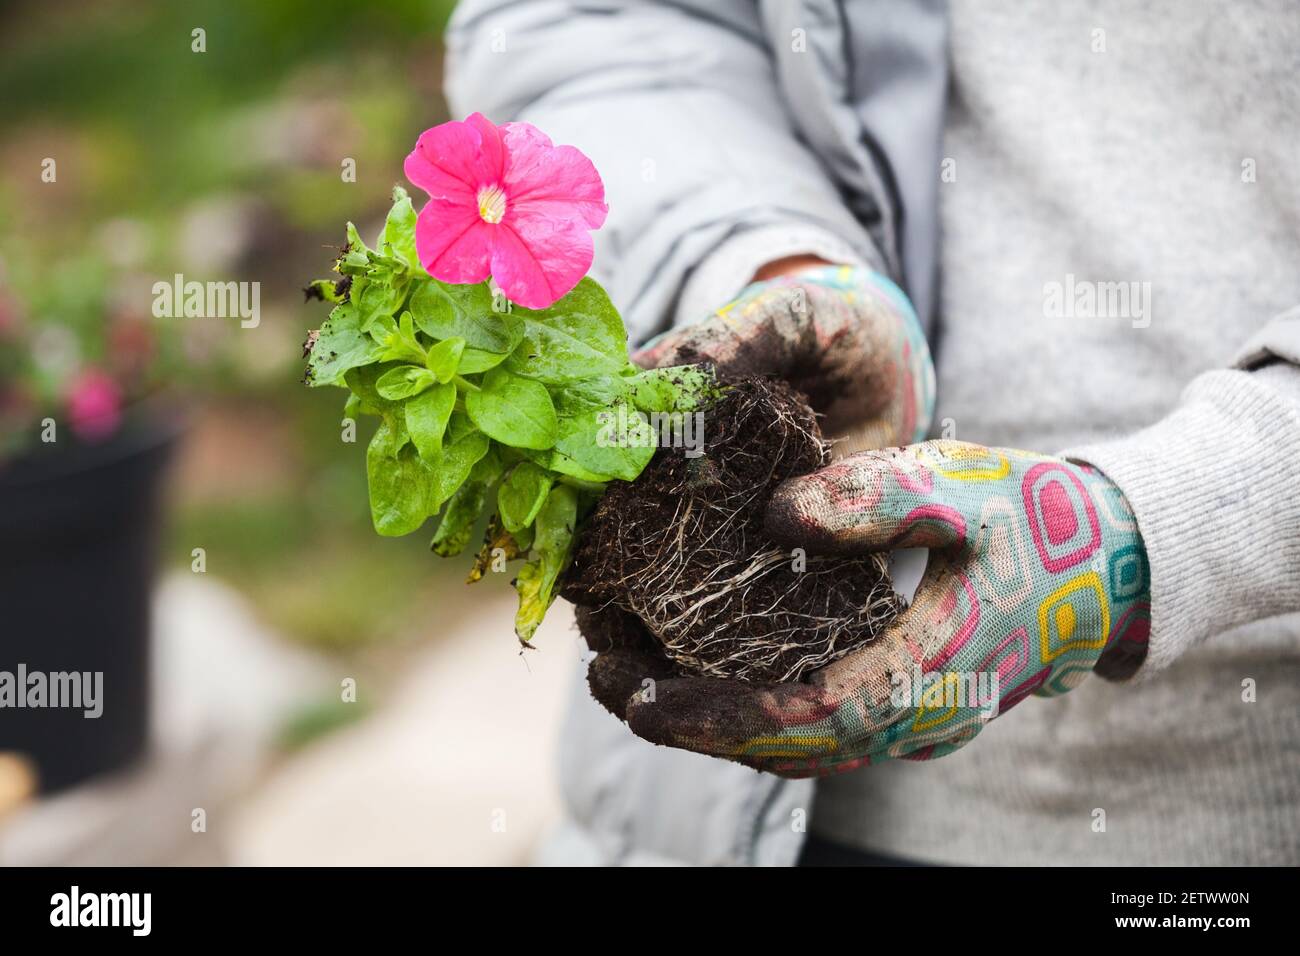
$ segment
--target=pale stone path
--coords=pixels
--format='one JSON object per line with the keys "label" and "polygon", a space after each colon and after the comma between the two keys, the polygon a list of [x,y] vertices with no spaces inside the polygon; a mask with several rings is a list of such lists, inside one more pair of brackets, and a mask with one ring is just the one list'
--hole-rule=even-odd
{"label": "pale stone path", "polygon": [[410,660],[400,684],[390,687],[382,709],[359,725],[334,734],[292,761],[240,808],[231,845],[234,863],[511,865],[526,862],[541,835],[559,817],[554,758],[563,694],[580,651],[569,606],[557,603],[534,641],[540,649],[521,657],[512,633],[513,591],[502,586],[474,601],[474,624],[444,635]]}

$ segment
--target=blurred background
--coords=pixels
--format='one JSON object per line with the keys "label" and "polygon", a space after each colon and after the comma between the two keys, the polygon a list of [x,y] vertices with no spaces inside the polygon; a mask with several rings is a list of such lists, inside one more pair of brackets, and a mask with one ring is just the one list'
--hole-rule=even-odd
{"label": "blurred background", "polygon": [[[445,119],[440,38],[453,0],[189,0],[41,0],[0,6],[0,78],[7,110],[0,136],[0,652],[0,668],[105,670],[104,716],[0,709],[0,863],[522,863],[558,811],[551,761],[563,690],[581,652],[566,609],[556,608],[525,660],[512,634],[513,592],[502,579],[465,588],[468,559],[435,559],[425,534],[383,539],[370,528],[363,457],[371,422],[348,444],[341,429],[343,391],[304,389],[301,343],[328,307],[303,301],[306,282],[328,276],[349,218],[373,237],[418,132]],[[244,328],[239,318],[154,316],[154,283],[185,280],[258,283],[261,321]]]}

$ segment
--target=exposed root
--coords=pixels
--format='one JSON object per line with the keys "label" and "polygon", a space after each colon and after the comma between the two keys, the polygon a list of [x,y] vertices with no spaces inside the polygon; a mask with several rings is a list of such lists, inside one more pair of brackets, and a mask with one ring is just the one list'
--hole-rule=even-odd
{"label": "exposed root", "polygon": [[774,487],[785,478],[815,470],[827,461],[827,451],[811,411],[791,390],[777,382],[750,379],[733,384],[721,401],[705,412],[705,457],[690,459],[678,449],[662,449],[636,483],[612,485],[584,528],[565,596],[587,606],[614,604],[636,615],[660,641],[666,654],[682,672],[749,680],[793,680],[834,660],[875,636],[902,608],[890,584],[883,555],[854,559],[800,556],[776,547],[762,532],[762,511]]}

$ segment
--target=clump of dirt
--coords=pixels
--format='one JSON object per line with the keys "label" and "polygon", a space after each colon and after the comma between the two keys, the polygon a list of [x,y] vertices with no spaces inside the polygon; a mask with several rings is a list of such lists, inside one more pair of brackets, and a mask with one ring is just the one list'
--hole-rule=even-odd
{"label": "clump of dirt", "polygon": [[[903,607],[892,588],[883,554],[854,558],[802,556],[776,545],[763,531],[763,511],[774,488],[785,479],[811,472],[829,463],[828,447],[804,398],[780,381],[747,377],[729,384],[721,398],[704,411],[703,455],[691,458],[683,448],[661,447],[636,482],[613,482],[583,526],[563,595],[583,608],[617,608],[635,617],[658,642],[678,673],[761,681],[793,681],[871,640]],[[593,650],[614,639],[596,631],[599,621],[628,619],[581,613],[578,619]]]}

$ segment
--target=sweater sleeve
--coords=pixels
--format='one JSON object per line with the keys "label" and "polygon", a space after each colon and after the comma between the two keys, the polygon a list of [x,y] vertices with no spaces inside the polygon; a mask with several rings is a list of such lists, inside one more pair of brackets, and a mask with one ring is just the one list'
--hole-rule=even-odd
{"label": "sweater sleeve", "polygon": [[1176,410],[1150,427],[1121,439],[1068,450],[1063,456],[1095,465],[1119,486],[1133,508],[1146,547],[1151,577],[1151,632],[1147,658],[1137,674],[1147,676],[1163,669],[1196,643],[1241,624],[1300,610],[1300,308],[1276,318],[1251,339],[1237,358],[1237,368],[1206,372],[1189,383]]}
{"label": "sweater sleeve", "polygon": [[[595,274],[618,304],[634,339],[643,339],[669,324],[677,310],[683,289],[697,265],[740,236],[771,228],[826,237],[824,246],[882,269],[883,259],[867,231],[851,214],[822,164],[797,137],[779,91],[771,56],[753,0],[462,0],[448,31],[448,88],[455,115],[478,110],[498,122],[518,118],[535,124],[556,142],[576,145],[591,157],[605,182],[610,216],[596,236]],[[735,282],[715,270],[697,290]]]}

